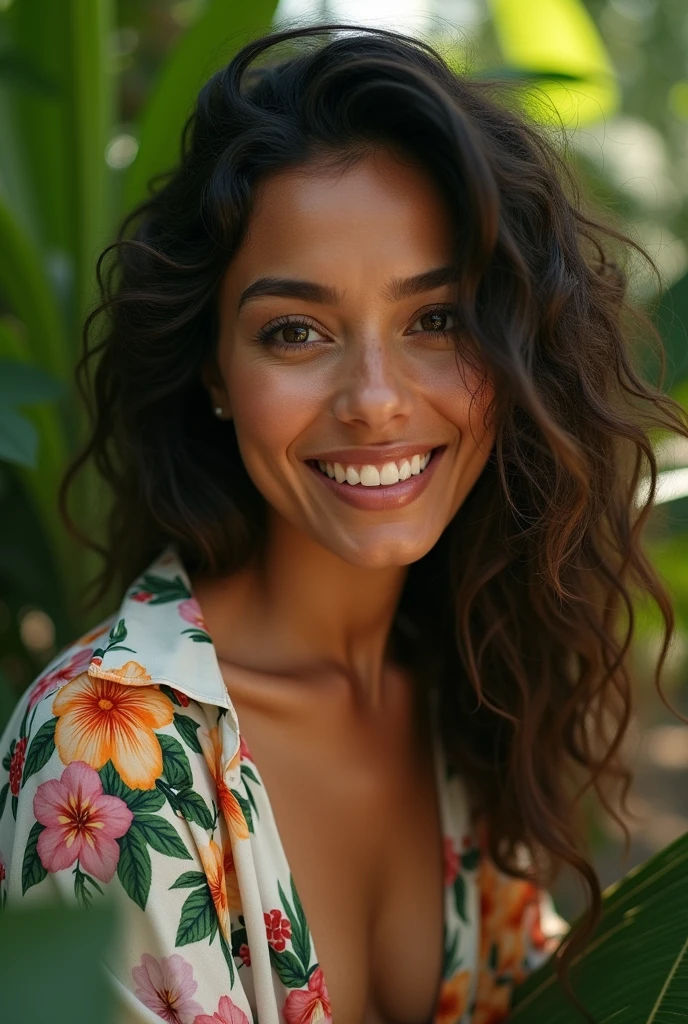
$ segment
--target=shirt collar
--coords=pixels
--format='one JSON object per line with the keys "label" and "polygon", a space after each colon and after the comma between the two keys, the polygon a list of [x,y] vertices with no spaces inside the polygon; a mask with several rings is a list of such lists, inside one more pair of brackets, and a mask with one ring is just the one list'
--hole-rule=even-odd
{"label": "shirt collar", "polygon": [[199,604],[192,592],[189,577],[174,544],[170,544],[132,583],[114,617],[109,634],[93,652],[88,669],[89,675],[131,685],[164,684],[198,701],[227,709],[238,731],[238,721],[224,682],[214,646],[204,624]]}

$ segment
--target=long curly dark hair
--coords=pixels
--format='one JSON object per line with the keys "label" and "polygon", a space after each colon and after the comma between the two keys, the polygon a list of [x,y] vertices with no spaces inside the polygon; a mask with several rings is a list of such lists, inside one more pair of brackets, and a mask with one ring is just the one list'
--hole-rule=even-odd
{"label": "long curly dark hair", "polygon": [[[648,255],[620,231],[584,210],[577,184],[559,147],[522,115],[497,83],[459,75],[427,42],[381,29],[334,24],[272,32],[248,44],[203,87],[183,135],[180,165],[157,181],[97,262],[101,301],[86,320],[77,380],[92,417],[90,437],[64,478],[59,503],[69,526],[68,495],[77,472],[92,459],[113,496],[102,545],[84,537],[104,558],[97,600],[113,582],[124,589],[166,543],[175,542],[189,572],[233,573],[258,551],[265,533],[265,504],[243,466],[232,425],[215,419],[199,374],[217,344],[217,287],[248,226],[256,186],[266,175],[320,158],[346,164],[380,145],[395,147],[422,163],[440,189],[455,220],[456,301],[460,314],[462,357],[487,368],[496,383],[497,440],[481,476],[431,552],[410,567],[394,630],[400,658],[440,680],[444,739],[450,765],[464,776],[486,825],[490,853],[499,868],[522,878],[524,846],[543,885],[566,863],[587,885],[589,912],[560,948],[562,972],[599,917],[600,887],[585,845],[580,797],[592,788],[616,820],[631,778],[619,752],[633,708],[629,662],[638,596],[654,599],[664,619],[664,640],[654,677],[657,687],[675,626],[671,602],[640,541],[654,495],[657,470],[651,430],[688,434],[685,411],[662,392],[665,353],[649,319],[628,303],[624,253]],[[641,370],[637,343],[645,338],[659,348],[660,384],[648,384]],[[281,59],[265,59],[275,43],[287,48]],[[639,483],[651,481],[647,499],[637,504]],[[606,782],[621,782],[612,801]],[[94,322],[108,326],[92,339]]]}

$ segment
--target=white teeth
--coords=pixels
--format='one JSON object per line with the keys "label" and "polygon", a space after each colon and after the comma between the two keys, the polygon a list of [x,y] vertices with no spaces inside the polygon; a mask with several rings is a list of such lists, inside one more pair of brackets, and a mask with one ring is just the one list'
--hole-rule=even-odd
{"label": "white teeth", "polygon": [[397,483],[399,479],[399,470],[394,462],[389,462],[384,465],[380,473],[380,483],[383,485],[389,485]]}
{"label": "white teeth", "polygon": [[380,486],[380,473],[377,468],[371,465],[362,465],[360,473],[360,481],[363,486]]}
{"label": "white teeth", "polygon": [[319,470],[341,484],[345,482],[354,486],[360,484],[367,487],[382,486],[390,486],[408,479],[413,475],[418,475],[427,467],[433,451],[429,451],[422,456],[416,454],[411,459],[405,458],[396,463],[391,461],[384,464],[381,468],[368,464],[357,467],[351,466],[345,466],[337,462],[333,463],[318,459]]}

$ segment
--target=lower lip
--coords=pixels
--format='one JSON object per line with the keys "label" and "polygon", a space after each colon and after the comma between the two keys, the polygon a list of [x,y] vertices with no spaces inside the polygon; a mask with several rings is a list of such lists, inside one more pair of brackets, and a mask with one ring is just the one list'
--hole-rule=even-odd
{"label": "lower lip", "polygon": [[405,507],[418,497],[428,486],[442,455],[446,449],[442,447],[433,450],[429,463],[421,473],[392,485],[367,487],[361,484],[351,485],[345,482],[341,484],[328,476],[312,463],[308,462],[307,465],[323,483],[329,489],[344,502],[357,508],[368,510],[387,510]]}

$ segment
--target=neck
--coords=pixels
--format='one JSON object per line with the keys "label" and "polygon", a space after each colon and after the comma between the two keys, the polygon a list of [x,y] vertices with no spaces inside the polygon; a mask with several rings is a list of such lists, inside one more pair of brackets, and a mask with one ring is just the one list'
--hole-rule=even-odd
{"label": "neck", "polygon": [[408,569],[405,565],[373,569],[350,565],[297,530],[280,517],[272,517],[261,564],[255,564],[230,577],[212,581],[199,580],[193,584],[220,659],[258,673],[316,678],[344,677],[353,690],[355,699],[371,709],[380,707],[384,699],[385,668],[389,665],[389,635]]}

